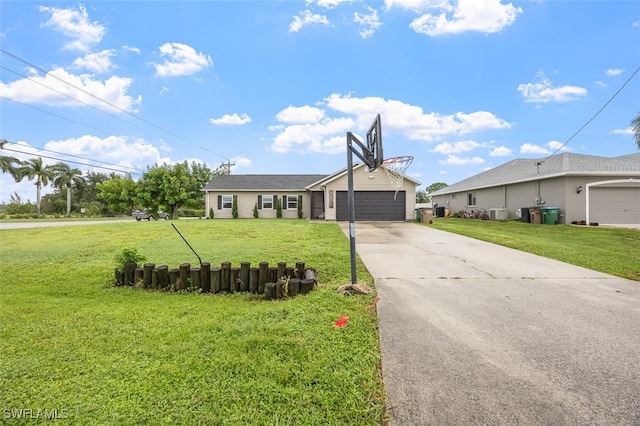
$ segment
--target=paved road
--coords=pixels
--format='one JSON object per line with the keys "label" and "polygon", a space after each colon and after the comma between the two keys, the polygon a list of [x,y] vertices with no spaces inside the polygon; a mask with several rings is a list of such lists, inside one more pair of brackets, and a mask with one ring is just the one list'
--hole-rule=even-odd
{"label": "paved road", "polygon": [[127,222],[131,222],[134,220],[130,218],[131,219],[115,220],[102,220],[80,221],[69,221],[67,222],[63,221],[41,222],[0,222],[0,230],[5,229],[23,229],[47,227],[74,226],[100,224],[112,223]]}
{"label": "paved road", "polygon": [[358,223],[356,227],[357,252],[374,277],[379,299],[378,308],[383,374],[393,425],[640,425],[640,283],[622,279],[522,252],[410,223]]}

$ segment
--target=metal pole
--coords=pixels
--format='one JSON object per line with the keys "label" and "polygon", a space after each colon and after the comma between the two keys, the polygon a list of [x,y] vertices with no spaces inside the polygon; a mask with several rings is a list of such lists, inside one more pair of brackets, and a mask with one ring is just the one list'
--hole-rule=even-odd
{"label": "metal pole", "polygon": [[350,133],[347,133],[347,164],[348,186],[348,199],[349,221],[350,250],[351,268],[351,280],[352,284],[357,284],[356,261],[355,223],[355,211],[354,190],[353,177],[352,146]]}

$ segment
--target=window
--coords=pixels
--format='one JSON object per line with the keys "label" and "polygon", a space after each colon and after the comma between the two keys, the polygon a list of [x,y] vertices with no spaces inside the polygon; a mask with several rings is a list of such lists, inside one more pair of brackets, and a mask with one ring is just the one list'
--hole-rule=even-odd
{"label": "window", "polygon": [[288,195],[290,196],[285,196],[286,203],[285,204],[287,209],[297,209],[298,205],[298,197],[294,195]]}
{"label": "window", "polygon": [[225,209],[231,209],[233,204],[233,196],[231,195],[222,195],[222,208]]}
{"label": "window", "polygon": [[468,198],[467,205],[471,207],[472,206],[476,206],[476,194],[474,193],[468,193],[467,196]]}
{"label": "window", "polygon": [[273,209],[274,207],[273,196],[271,195],[262,195],[262,209]]}

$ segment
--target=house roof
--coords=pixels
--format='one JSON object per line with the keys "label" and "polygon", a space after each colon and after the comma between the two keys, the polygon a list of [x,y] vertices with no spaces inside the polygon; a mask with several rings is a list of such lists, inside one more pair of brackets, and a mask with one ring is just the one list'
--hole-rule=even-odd
{"label": "house roof", "polygon": [[528,181],[569,175],[624,176],[629,175],[640,176],[640,153],[631,154],[612,158],[572,153],[565,153],[542,159],[516,159],[497,167],[471,177],[434,192],[429,195],[439,195]]}
{"label": "house roof", "polygon": [[[347,169],[346,167],[330,175],[326,176],[320,181],[315,182],[307,187],[308,188],[312,186],[318,185],[324,186],[335,180],[336,180],[347,174]],[[410,181],[416,185],[420,185],[420,182],[406,175],[405,174],[403,179]],[[354,171],[359,169],[365,166],[364,163],[356,163],[353,167]],[[387,166],[382,165],[378,168],[382,169]]]}
{"label": "house roof", "polygon": [[241,191],[269,190],[278,191],[305,191],[306,187],[327,177],[327,175],[321,174],[285,174],[281,175],[269,174],[259,174],[236,175],[231,174],[229,175],[219,175],[213,178],[203,189],[205,191],[224,191],[228,190]]}

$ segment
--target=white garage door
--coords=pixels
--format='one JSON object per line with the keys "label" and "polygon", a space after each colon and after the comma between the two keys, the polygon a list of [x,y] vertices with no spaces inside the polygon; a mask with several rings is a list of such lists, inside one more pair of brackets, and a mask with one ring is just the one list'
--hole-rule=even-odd
{"label": "white garage door", "polygon": [[590,222],[596,222],[600,224],[636,224],[640,223],[640,187],[592,187],[590,190],[590,213],[589,218]]}

